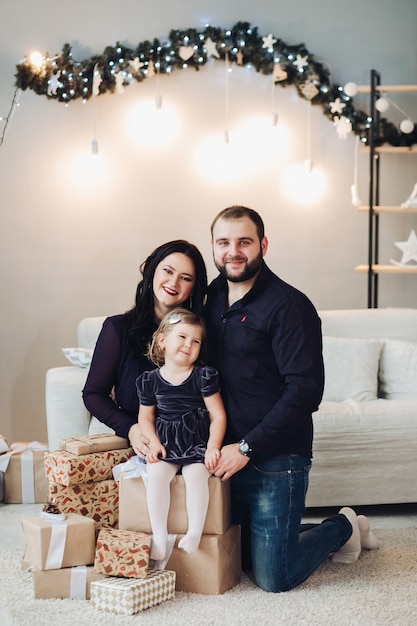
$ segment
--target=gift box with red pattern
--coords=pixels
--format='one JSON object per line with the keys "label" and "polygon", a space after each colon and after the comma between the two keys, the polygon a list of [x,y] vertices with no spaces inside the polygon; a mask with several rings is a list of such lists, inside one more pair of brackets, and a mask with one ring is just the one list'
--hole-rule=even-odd
{"label": "gift box with red pattern", "polygon": [[77,455],[63,450],[57,450],[45,453],[45,469],[48,480],[52,482],[61,484],[65,486],[86,484],[111,479],[113,467],[128,460],[134,453],[132,448],[125,449],[96,452],[81,455]]}
{"label": "gift box with red pattern", "polygon": [[133,578],[146,578],[148,573],[151,539],[150,535],[143,533],[132,531],[124,531],[116,529],[102,529],[99,533],[97,541],[94,565],[95,572],[111,576]]}
{"label": "gift box with red pattern", "polygon": [[104,480],[104,481],[81,485],[65,486],[57,483],[49,482],[49,500],[55,502],[59,509],[63,513],[77,513],[90,518],[95,521],[95,527],[97,532],[103,528],[110,527],[114,528],[118,526],[119,504],[119,496],[118,483],[113,480]]}

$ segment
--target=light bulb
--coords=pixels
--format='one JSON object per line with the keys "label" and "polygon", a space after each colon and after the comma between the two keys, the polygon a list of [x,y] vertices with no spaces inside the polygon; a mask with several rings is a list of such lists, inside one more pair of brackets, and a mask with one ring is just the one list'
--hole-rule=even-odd
{"label": "light bulb", "polygon": [[43,61],[43,57],[41,53],[37,51],[34,51],[30,54],[29,59],[32,65],[38,69],[42,68]]}

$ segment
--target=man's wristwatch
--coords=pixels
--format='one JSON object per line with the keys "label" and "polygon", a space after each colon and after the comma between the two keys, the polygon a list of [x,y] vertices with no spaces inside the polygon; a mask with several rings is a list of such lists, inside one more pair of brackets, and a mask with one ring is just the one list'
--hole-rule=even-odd
{"label": "man's wristwatch", "polygon": [[242,439],[238,444],[238,449],[240,453],[241,454],[250,458],[253,451],[245,440],[246,439]]}

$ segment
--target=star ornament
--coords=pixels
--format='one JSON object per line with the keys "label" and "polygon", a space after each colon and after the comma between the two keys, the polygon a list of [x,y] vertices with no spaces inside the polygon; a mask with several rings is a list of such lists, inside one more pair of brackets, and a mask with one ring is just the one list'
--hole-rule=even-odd
{"label": "star ornament", "polygon": [[412,230],[409,235],[408,240],[404,242],[395,242],[395,246],[397,246],[403,253],[401,261],[399,263],[392,260],[390,261],[396,265],[404,265],[411,261],[417,262],[417,238],[416,234],[414,230]]}
{"label": "star ornament", "polygon": [[302,72],[304,67],[308,66],[308,55],[302,56],[298,54],[297,55],[296,59],[293,63],[301,73],[301,70]]}
{"label": "star ornament", "polygon": [[272,36],[274,35],[270,34],[268,36],[264,37],[262,37],[263,41],[262,48],[265,48],[271,51],[273,50],[273,48],[274,44],[278,41]]}
{"label": "star ornament", "polygon": [[334,101],[329,103],[330,105],[330,110],[332,114],[333,114],[337,113],[338,115],[342,115],[343,110],[346,106],[346,104],[341,102],[340,98],[336,98]]}
{"label": "star ornament", "polygon": [[211,38],[207,38],[204,43],[205,48],[207,52],[207,56],[210,57],[220,58],[220,55],[217,49],[216,44]]}

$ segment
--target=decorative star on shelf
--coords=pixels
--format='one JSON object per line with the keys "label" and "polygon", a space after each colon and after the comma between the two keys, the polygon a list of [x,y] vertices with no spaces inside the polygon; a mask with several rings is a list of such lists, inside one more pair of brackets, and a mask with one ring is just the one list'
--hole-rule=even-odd
{"label": "decorative star on shelf", "polygon": [[298,53],[296,59],[293,63],[293,65],[295,65],[299,71],[302,71],[304,67],[308,66],[308,55],[303,56],[303,57],[299,54]]}
{"label": "decorative star on shelf", "polygon": [[340,117],[336,116],[334,118],[334,124],[336,125],[336,129],[338,136],[342,139],[346,139],[347,135],[352,131],[352,124],[349,119],[343,116]]}
{"label": "decorative star on shelf", "polygon": [[341,102],[340,98],[336,98],[335,100],[329,103],[330,107],[330,112],[333,114],[337,113],[338,115],[342,114],[343,110],[346,106],[346,104]]}
{"label": "decorative star on shelf", "polygon": [[262,48],[267,48],[265,49],[271,50],[273,49],[273,45],[278,41],[272,36],[274,35],[270,34],[268,36],[264,37],[262,37],[263,41]]}
{"label": "decorative star on shelf", "polygon": [[208,58],[209,57],[213,57],[220,58],[219,52],[218,51],[216,47],[216,44],[210,37],[205,40],[204,45],[206,49]]}
{"label": "decorative star on shelf", "polygon": [[391,263],[398,265],[404,265],[411,261],[417,262],[417,238],[416,234],[414,230],[412,230],[409,235],[408,240],[404,242],[394,242],[397,247],[403,252],[402,258],[400,262],[397,262],[391,259]]}

